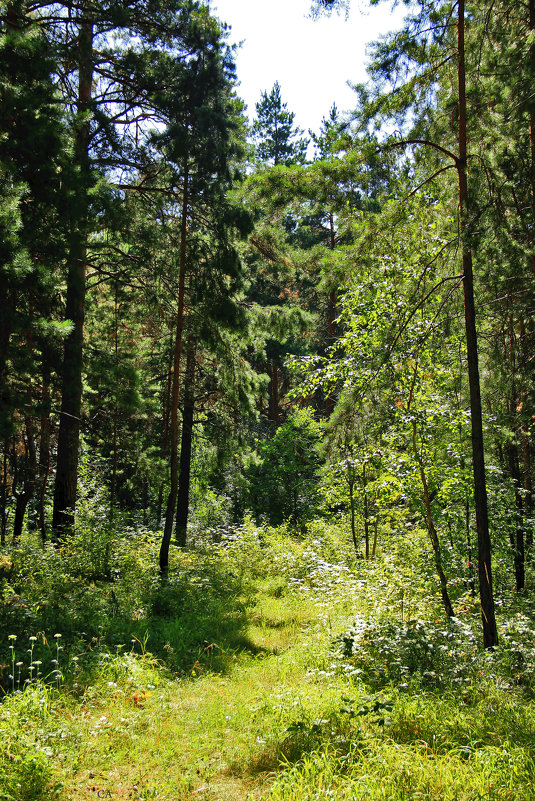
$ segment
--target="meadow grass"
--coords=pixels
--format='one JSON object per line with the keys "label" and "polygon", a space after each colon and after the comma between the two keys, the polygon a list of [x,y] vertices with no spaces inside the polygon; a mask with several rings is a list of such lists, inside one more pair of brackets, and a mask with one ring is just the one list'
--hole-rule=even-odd
{"label": "meadow grass", "polygon": [[[479,644],[477,604],[459,587],[456,600],[458,618],[449,624],[441,613],[431,567],[425,560],[425,536],[416,530],[369,563],[357,558],[339,526],[314,523],[304,537],[291,537],[286,529],[257,529],[250,522],[212,544],[202,543],[188,551],[174,551],[169,579],[164,584],[150,575],[158,544],[147,535],[135,550],[129,536],[114,544],[110,559],[116,573],[98,578],[80,554],[46,554],[44,564],[30,545],[13,554],[12,584],[3,592],[12,639],[6,642],[4,665],[6,695],[0,707],[0,798],[33,801],[108,798],[225,801],[308,799],[428,799],[448,801],[528,801],[535,796],[535,726],[533,694],[535,643],[532,603],[502,598],[500,648],[485,654]],[[32,674],[23,666],[21,689],[13,693],[9,642],[17,648],[15,656],[39,662]],[[407,548],[414,555],[409,569],[405,563]],[[53,639],[63,621],[62,638]]]}

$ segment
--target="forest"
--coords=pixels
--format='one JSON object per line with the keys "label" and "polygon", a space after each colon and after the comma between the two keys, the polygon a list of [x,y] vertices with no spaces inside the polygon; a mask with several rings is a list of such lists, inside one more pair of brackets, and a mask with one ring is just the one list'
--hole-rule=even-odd
{"label": "forest", "polygon": [[[260,88],[252,122],[240,98],[230,29],[202,0],[0,0],[0,798],[9,801],[82,801],[99,798],[175,801],[296,801],[343,800],[528,801],[535,798],[535,607],[533,593],[535,370],[535,0],[403,0],[404,26],[370,45],[366,82],[354,86],[354,111],[327,108],[319,131],[301,131],[278,83]],[[353,0],[309,0],[313,19],[348,12]]]}

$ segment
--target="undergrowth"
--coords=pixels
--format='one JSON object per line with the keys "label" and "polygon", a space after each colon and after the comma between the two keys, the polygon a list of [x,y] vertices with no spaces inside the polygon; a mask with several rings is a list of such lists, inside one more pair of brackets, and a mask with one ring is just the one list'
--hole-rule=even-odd
{"label": "undergrowth", "polygon": [[171,801],[243,799],[417,799],[525,801],[533,796],[535,743],[534,705],[535,611],[531,598],[504,594],[500,602],[500,646],[489,653],[481,648],[478,605],[462,584],[451,588],[457,616],[449,622],[443,614],[424,532],[383,533],[383,550],[370,562],[355,555],[348,532],[338,523],[313,522],[298,537],[287,527],[258,527],[247,519],[242,526],[209,532],[186,551],[174,550],[167,581],[156,576],[158,538],[150,531],[107,529],[104,556],[95,545],[99,528],[89,520],[62,549],[37,545],[29,539],[4,553],[2,564],[2,685],[6,696],[0,707],[0,799],[84,799],[99,791],[122,797]]}

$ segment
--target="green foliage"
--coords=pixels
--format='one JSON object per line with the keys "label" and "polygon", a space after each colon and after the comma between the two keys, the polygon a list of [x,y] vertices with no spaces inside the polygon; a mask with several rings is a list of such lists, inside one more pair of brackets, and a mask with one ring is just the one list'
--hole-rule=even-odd
{"label": "green foliage", "polygon": [[11,696],[4,700],[0,707],[0,797],[4,801],[47,801],[59,798],[61,784],[57,781],[50,760],[51,750],[37,735],[32,725],[36,722],[45,729],[51,723],[51,694],[41,685],[28,687],[22,692]]}
{"label": "green foliage", "polygon": [[286,422],[279,426],[273,435],[257,443],[258,462],[251,470],[251,490],[252,508],[258,518],[265,517],[270,524],[277,525],[288,519],[293,525],[302,527],[305,522],[313,518],[320,501],[317,485],[317,479],[320,460],[318,449],[321,435],[321,424],[316,421],[308,409],[301,409],[292,413]]}
{"label": "green foliage", "polygon": [[271,166],[296,164],[305,162],[308,140],[300,137],[303,132],[299,129],[294,127],[294,113],[287,111],[287,104],[282,101],[279,82],[275,83],[269,94],[264,91],[260,100],[256,105],[257,118],[253,124],[252,130],[253,138],[257,143],[257,155],[260,161]]}

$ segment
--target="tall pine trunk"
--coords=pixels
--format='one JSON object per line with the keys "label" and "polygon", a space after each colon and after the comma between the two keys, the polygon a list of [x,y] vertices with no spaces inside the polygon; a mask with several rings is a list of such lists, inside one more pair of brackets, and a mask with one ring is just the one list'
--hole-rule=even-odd
{"label": "tall pine trunk", "polygon": [[77,129],[75,139],[75,162],[79,169],[78,184],[76,188],[71,225],[67,283],[66,318],[72,322],[73,329],[65,341],[62,371],[62,396],[58,440],[56,477],[54,491],[53,526],[56,536],[60,539],[73,531],[77,487],[82,389],[82,359],[85,306],[88,208],[88,193],[90,177],[89,143],[90,139],[90,115],[93,72],[93,25],[89,12],[84,10],[79,30],[79,68],[77,114]]}
{"label": "tall pine trunk", "polygon": [[184,322],[184,308],[187,241],[187,225],[189,200],[188,195],[188,164],[185,158],[181,222],[181,232],[179,266],[179,283],[177,305],[175,339],[173,355],[173,367],[170,415],[170,487],[167,504],[164,529],[159,557],[160,572],[165,575],[167,571],[169,562],[169,547],[171,541],[178,491],[178,410],[180,371],[180,363]]}
{"label": "tall pine trunk", "polygon": [[478,544],[478,572],[484,646],[489,648],[497,644],[498,638],[495,616],[492,582],[491,551],[485,469],[482,415],[474,293],[472,250],[469,242],[468,221],[467,148],[467,109],[465,59],[465,0],[458,0],[458,99],[459,107],[458,146],[459,150],[457,164],[459,192],[460,230],[462,246],[463,283],[468,372],[470,399],[472,452],[474,487],[474,498]]}

